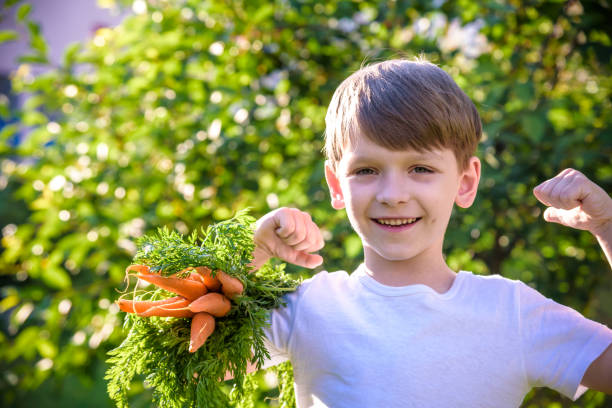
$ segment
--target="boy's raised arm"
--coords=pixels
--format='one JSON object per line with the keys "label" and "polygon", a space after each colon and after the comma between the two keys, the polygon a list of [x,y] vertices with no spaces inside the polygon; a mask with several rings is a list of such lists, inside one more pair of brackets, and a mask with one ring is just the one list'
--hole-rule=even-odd
{"label": "boy's raised arm", "polygon": [[[256,222],[254,234],[255,249],[253,253],[253,260],[251,264],[256,271],[272,257],[276,257],[287,262],[308,268],[314,268],[320,265],[323,260],[320,255],[311,253],[319,250],[325,245],[321,232],[308,213],[292,208],[283,207],[267,213]],[[257,370],[257,366],[249,361],[247,365],[247,374]],[[233,376],[228,370],[224,380],[231,380]]]}
{"label": "boy's raised arm", "polygon": [[[612,198],[600,187],[594,183],[581,173],[572,169],[566,169],[555,177],[540,184],[533,191],[537,199],[549,207],[544,211],[544,220],[591,232],[597,239],[609,263],[612,268]],[[612,394],[612,344],[595,360],[590,365],[583,377],[581,384],[591,389]]]}

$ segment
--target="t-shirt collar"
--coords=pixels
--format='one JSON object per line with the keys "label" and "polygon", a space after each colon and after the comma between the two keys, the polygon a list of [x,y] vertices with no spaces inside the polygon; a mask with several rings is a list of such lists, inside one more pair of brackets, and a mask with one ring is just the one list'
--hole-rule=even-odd
{"label": "t-shirt collar", "polygon": [[424,284],[415,284],[397,287],[385,285],[377,281],[367,273],[365,265],[363,263],[352,273],[351,278],[356,279],[368,289],[377,294],[384,296],[403,296],[419,294],[429,294],[437,297],[441,299],[448,299],[453,297],[459,290],[462,285],[463,280],[473,273],[466,271],[459,271],[451,287],[447,292],[440,294],[430,287]]}

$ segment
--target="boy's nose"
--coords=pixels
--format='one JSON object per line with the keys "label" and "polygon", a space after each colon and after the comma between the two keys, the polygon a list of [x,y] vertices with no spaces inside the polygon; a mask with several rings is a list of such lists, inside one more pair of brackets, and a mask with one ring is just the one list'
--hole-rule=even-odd
{"label": "boy's nose", "polygon": [[380,182],[380,184],[376,198],[378,202],[388,205],[393,206],[409,202],[410,196],[406,183],[396,177],[385,177]]}

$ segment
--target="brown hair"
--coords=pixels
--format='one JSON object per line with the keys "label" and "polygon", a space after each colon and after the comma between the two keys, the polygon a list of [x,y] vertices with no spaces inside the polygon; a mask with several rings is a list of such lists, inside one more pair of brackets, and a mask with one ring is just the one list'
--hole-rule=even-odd
{"label": "brown hair", "polygon": [[420,152],[438,148],[449,148],[454,152],[460,170],[465,169],[476,148],[481,136],[481,123],[479,115],[473,103],[446,72],[435,65],[423,60],[410,61],[398,59],[377,63],[363,68],[346,78],[335,91],[326,114],[325,154],[335,168],[341,159],[343,149],[355,141],[356,137],[361,134],[377,144],[394,151],[410,148]]}

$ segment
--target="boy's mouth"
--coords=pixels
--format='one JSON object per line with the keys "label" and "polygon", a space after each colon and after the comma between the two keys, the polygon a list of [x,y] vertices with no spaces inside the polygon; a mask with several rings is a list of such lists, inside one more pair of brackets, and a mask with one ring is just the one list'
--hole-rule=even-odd
{"label": "boy's mouth", "polygon": [[418,218],[372,218],[374,219],[372,220],[381,225],[397,227],[412,224],[416,222],[422,218]]}

